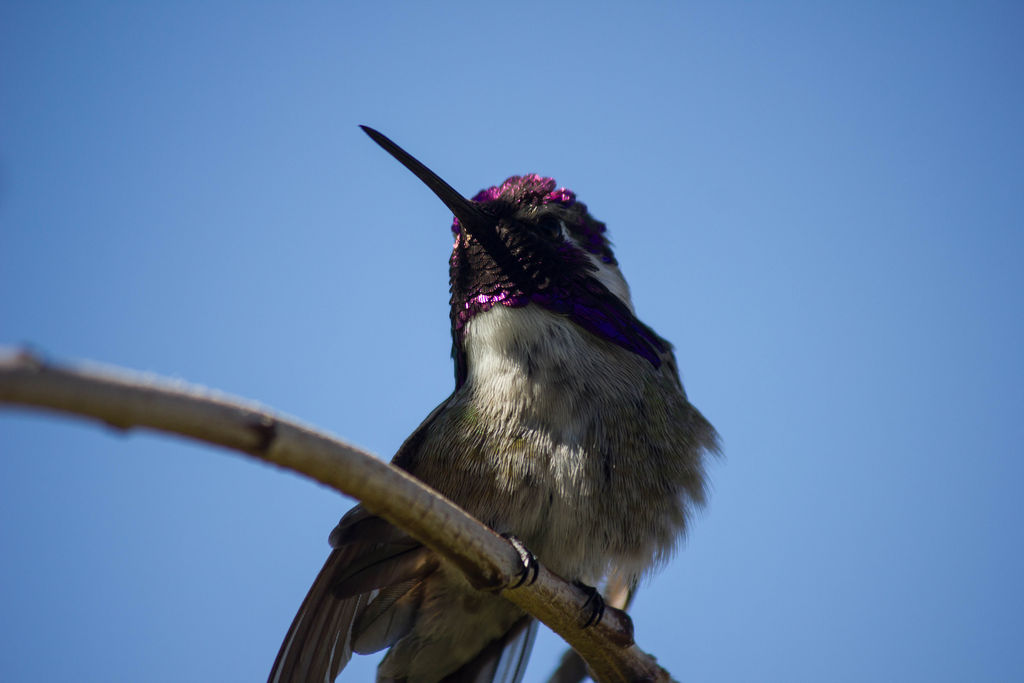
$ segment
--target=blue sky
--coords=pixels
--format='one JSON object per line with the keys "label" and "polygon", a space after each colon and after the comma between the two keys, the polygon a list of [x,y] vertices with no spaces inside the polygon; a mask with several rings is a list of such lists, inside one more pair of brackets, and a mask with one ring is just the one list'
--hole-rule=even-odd
{"label": "blue sky", "polygon": [[[638,642],[683,681],[1004,681],[1024,678],[1024,554],[1019,483],[1024,475],[1024,364],[1021,295],[1024,283],[1024,11],[1018,3],[623,3],[501,4],[8,3],[0,7],[0,344],[30,344],[59,360],[88,359],[171,376],[250,398],[329,430],[386,458],[453,386],[447,311],[448,213],[428,191],[358,130],[361,122],[386,132],[468,196],[515,173],[540,172],[573,189],[609,229],[641,317],[676,346],[688,393],[722,433],[726,457],[712,465],[712,498],[678,557],[643,588],[634,610]],[[309,481],[200,444],[18,411],[0,410],[0,668],[11,681],[260,681],[327,550],[326,536],[350,501]],[[539,640],[527,681],[544,681],[563,647],[550,633]],[[351,680],[367,680],[374,657],[351,664]]]}

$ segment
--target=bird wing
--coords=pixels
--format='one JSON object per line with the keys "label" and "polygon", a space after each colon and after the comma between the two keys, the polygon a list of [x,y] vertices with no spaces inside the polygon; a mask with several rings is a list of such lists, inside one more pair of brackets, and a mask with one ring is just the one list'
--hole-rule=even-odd
{"label": "bird wing", "polygon": [[[269,675],[268,683],[332,683],[354,653],[366,654],[394,646],[414,629],[430,581],[442,564],[435,554],[400,529],[358,505],[347,513],[330,535],[331,552],[293,620]],[[524,616],[444,680],[453,683],[516,683],[521,679],[537,627],[535,621]],[[426,430],[449,401],[443,402],[401,446],[394,462],[408,469],[408,458],[422,446]],[[458,607],[453,605],[450,618],[459,619]]]}
{"label": "bird wing", "polygon": [[[418,592],[413,588],[437,569],[438,559],[409,536],[357,506],[344,517],[332,534],[332,551],[295,616],[272,668],[268,683],[306,683],[310,681],[332,682],[354,652],[372,652],[397,642],[412,626]],[[394,591],[406,586],[405,600]],[[383,596],[390,604],[373,605]],[[368,606],[375,606],[367,618]]]}

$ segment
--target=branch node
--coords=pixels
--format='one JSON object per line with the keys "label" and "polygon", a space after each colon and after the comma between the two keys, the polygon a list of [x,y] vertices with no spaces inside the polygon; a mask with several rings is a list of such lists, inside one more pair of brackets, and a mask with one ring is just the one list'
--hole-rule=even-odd
{"label": "branch node", "polygon": [[14,360],[16,364],[26,370],[37,372],[42,370],[46,365],[45,357],[42,353],[35,351],[30,345],[17,350],[14,355]]}
{"label": "branch node", "polygon": [[104,425],[112,430],[122,434],[129,432],[132,428],[133,424],[129,422],[118,422],[111,419],[103,419]]}
{"label": "branch node", "polygon": [[257,415],[255,420],[249,423],[248,428],[253,432],[258,441],[252,449],[261,455],[266,456],[277,436],[277,421],[268,415]]}
{"label": "branch node", "polygon": [[627,612],[611,606],[606,605],[603,622],[610,627],[608,631],[609,636],[614,640],[616,644],[623,648],[627,648],[635,645],[633,620]]}

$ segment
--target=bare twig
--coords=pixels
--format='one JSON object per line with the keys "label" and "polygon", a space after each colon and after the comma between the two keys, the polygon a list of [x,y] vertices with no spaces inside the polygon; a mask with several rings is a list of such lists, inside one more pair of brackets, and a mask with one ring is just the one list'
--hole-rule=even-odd
{"label": "bare twig", "polygon": [[92,418],[123,429],[148,428],[224,446],[305,475],[361,501],[366,508],[392,522],[457,565],[481,589],[500,590],[502,595],[552,628],[586,661],[593,677],[601,683],[624,683],[630,681],[670,681],[669,675],[632,643],[632,626],[626,614],[610,607],[597,627],[581,628],[587,594],[541,567],[537,581],[527,587],[506,588],[522,566],[518,554],[511,544],[423,483],[358,448],[253,403],[180,382],[96,366],[61,367],[28,352],[0,351],[0,402],[55,411]]}

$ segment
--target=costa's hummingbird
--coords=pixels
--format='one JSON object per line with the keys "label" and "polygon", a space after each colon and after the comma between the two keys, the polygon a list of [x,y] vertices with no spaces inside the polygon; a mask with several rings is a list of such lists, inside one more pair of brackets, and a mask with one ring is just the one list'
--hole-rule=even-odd
{"label": "costa's hummingbird", "polygon": [[[548,568],[567,579],[596,586],[611,572],[630,583],[668,557],[694,509],[705,501],[705,456],[718,450],[716,430],[686,398],[671,345],[638,319],[602,223],[593,218],[574,193],[539,175],[514,176],[467,199],[381,133],[364,126],[367,134],[418,177],[453,211],[454,246],[450,260],[451,311],[455,388],[400,447],[392,462],[441,492],[497,532],[515,536]],[[295,617],[274,665],[270,682],[332,681],[353,654],[390,649],[378,668],[377,680],[410,682],[514,680],[522,671],[535,625],[523,612],[500,596],[475,590],[459,572],[397,528],[357,506],[344,516],[329,538],[334,548]]]}

